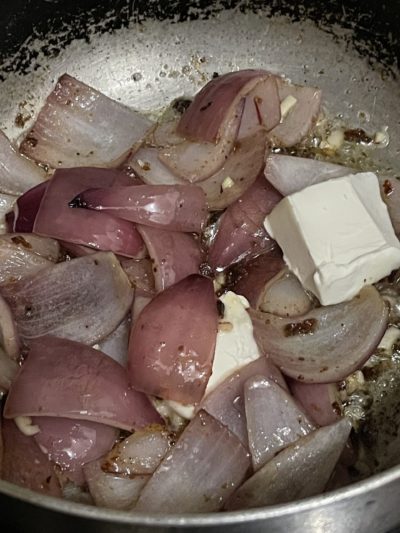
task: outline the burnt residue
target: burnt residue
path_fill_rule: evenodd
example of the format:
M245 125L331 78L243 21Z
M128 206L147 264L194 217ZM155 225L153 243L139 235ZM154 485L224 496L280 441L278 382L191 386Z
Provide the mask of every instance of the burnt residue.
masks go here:
M370 144L374 142L373 138L366 133L362 128L356 128L354 129L348 129L344 131L344 138L346 141L366 144Z
M295 322L289 323L284 326L284 334L286 337L300 335L308 335L314 333L317 326L318 322L315 318L310 318L300 322Z
M276 16L288 16L292 21L312 20L322 29L332 34L333 38L337 38L337 27L352 30L351 45L372 64L378 62L385 67L387 74L395 75L397 68L400 49L400 41L397 30L400 20L400 11L395 1L366 0L362 3L357 0L347 0L344 7L343 3L332 0L321 2L317 0L304 0L300 2L285 0L222 0L218 1L206 0L177 0L173 1L139 0L73 0L66 2L59 0L3 0L0 4L0 29L2 38L0 44L0 64L9 58L14 57L0 72L0 79L4 79L5 75L8 71L17 71L22 73L29 68L38 69L39 52L29 47L31 37L43 39L42 53L48 57L57 57L62 49L74 39L83 39L89 42L93 28L96 33L109 33L124 27L140 24L147 19L170 20L175 23L187 20L208 19L227 9L235 9L242 12L253 12L269 18ZM50 33L58 36L49 38Z

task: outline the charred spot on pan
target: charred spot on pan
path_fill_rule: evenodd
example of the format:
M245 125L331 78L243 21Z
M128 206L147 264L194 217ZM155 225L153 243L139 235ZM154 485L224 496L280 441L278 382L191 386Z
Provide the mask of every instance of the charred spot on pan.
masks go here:
M373 143L373 139L362 129L360 128L357 128L353 129L349 129L344 131L344 139L349 142L354 142L358 143L369 144Z
M299 335L303 335L314 334L318 322L315 318L311 318L305 320L301 322L295 322L284 325L284 334L286 337Z

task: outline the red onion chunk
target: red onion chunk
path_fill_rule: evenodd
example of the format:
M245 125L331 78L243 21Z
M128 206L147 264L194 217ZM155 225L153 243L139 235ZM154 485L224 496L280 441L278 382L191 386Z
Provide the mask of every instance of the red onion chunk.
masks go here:
M175 175L192 183L200 182L216 173L224 165L225 161L233 149L240 125L243 109L244 102L239 103L235 112L230 119L224 131L224 135L216 144L212 142L194 142L190 140L164 148L160 153L160 159Z
M376 348L386 329L388 318L388 308L378 292L373 286L366 287L351 301L329 306L319 307L296 319L278 317L271 314L248 310L253 321L255 337L259 345L273 360L283 373L299 381L310 383L327 383L336 382L347 377L351 373L362 366Z
M144 488L135 508L136 511L177 513L206 512L216 511L222 508L225 502L244 478L250 465L248 455L246 450L237 438L218 422L205 412L199 412L184 431L174 448L169 452Z
M105 457L102 461L102 469L107 472L132 477L136 475L152 474L171 447L171 437L167 430L163 427L154 425L137 431L115 446Z
M28 276L20 281L2 287L2 295L10 306L20 335L27 340L49 334L86 343L93 344L109 335L125 317L132 303L133 291L127 278L114 254L107 252L99 252L95 254L54 265L32 276Z
M185 180L175 175L159 158L160 152L159 148L152 146L143 146L136 152L131 157L126 163L143 182L150 185L165 185L186 184Z
M228 73L213 79L201 89L182 116L177 128L177 132L188 139L213 143L219 140L225 133L228 124L234 114L241 99L246 95L262 80L271 76L268 72L261 70L253 70L249 69Z
M292 194L312 185L331 179L345 176L354 172L353 170L343 166L312 159L299 157L275 154L271 154L267 159L264 173L267 180L284 196Z
M266 132L260 129L251 136L244 138L236 144L235 148L229 155L222 169L209 178L198 183L205 193L209 210L213 211L223 209L240 198L255 181L263 169L267 147L266 140Z
M199 273L199 268L203 259L203 255L200 249L200 243L192 235L179 232L166 231L148 226L138 226L138 230L142 237L145 243L153 265L153 269L155 284L155 289L159 292L180 281L190 275Z
M260 295L258 306L259 310L284 317L291 317L300 316L308 312L313 306L312 299L304 289L296 276L287 269L284 269L266 284L263 291Z
M131 324L131 318L129 314L112 333L102 340L96 345L94 347L110 357L123 366L126 367L128 358L128 347Z
M281 199L281 195L265 180L263 176L259 176L255 182L237 201L230 205L221 217L215 239L210 248L209 255L209 262L212 267L222 269L237 261L265 253L273 249L276 245L264 229L263 224L265 217Z
M281 123L270 132L270 138L277 146L290 147L295 145L305 138L311 131L317 119L320 110L321 100L321 91L315 88L290 84L284 80L278 78L278 90L281 103L288 97L292 97L296 99L295 105L286 116L282 117Z
M75 480L84 481L83 477L82 466L87 463L99 458L109 451L115 443L118 433L115 428L102 424L95 423L88 421L78 421L65 418L39 417L35 417L33 421L39 428L40 430L34 437L42 452L46 454L50 460L60 466L67 476L71 476Z
M15 196L4 194L0 194L0 234L6 233L9 228L9 224L10 222L12 227L13 221L9 220L14 218L14 213L10 210L12 210L17 199L17 197Z
M138 260L132 259L125 259L121 260L121 265L130 282L135 289L140 292L152 295L155 291L154 283L155 283L151 259L147 258Z
M197 402L202 398L211 372L218 324L218 315L212 280L198 275L192 275L160 293L144 308L134 324L131 334L129 348L129 369L130 381L136 389L161 398L173 400L186 404Z
M61 489L54 469L54 465L40 449L34 439L26 436L20 431L12 420L7 420L3 419L2 424L3 450L3 458L2 479L26 488L52 496L61 497Z
M287 389L285 381L278 368L266 357L260 357L259 359L243 367L237 372L233 374L206 397L201 404L200 407L209 413L217 420L229 429L246 446L248 446L248 435L246 422L245 407L243 393L244 383L250 378L256 375L261 375L271 380L284 389Z
M4 352L2 348L0 348L0 390L4 392L8 390L18 371L18 366L16 362L12 359Z
M260 81L246 96L242 118L238 135L238 140L252 135L262 127L265 131L269 131L279 124L281 116L280 111L280 103L276 76L269 76Z
M14 232L28 233L32 232L38 211L43 197L46 191L49 181L46 181L25 192L22 196L19 197L14 205L13 211L7 219L9 233Z
M35 274L52 265L51 261L40 255L33 252L31 246L26 246L23 244L28 242L22 237L17 236L10 238L0 237L0 285L14 282L22 279L27 276Z
M332 425L321 428L300 439L282 451L257 472L240 487L228 503L227 509L232 510L258 507L283 503L316 495L324 490L347 441L351 428L350 422L345 418Z
M8 357L16 360L20 354L20 341L15 321L10 308L5 299L0 294L0 344L4 349Z
M207 210L204 192L199 187L188 185L160 185L156 186L146 185L127 187L116 187L109 189L90 189L81 193L74 201L90 209L108 213L129 221L173 231L194 232L200 232L205 224L207 217Z
M132 479L102 472L100 461L94 461L84 466L84 472L91 496L97 506L118 510L129 510L133 508L144 486L147 482L150 476L136 476Z
M339 396L338 392L337 385L333 383L313 384L304 383L294 380L290 380L289 385L292 394L307 415L313 421L320 426L325 426L333 423L338 420L340 413L340 409L338 401Z
M305 414L296 404L290 394L273 381L263 376L257 375L246 381L244 388L245 411L246 415L249 444L254 470L257 470L270 460L281 450L298 439L310 433L315 428Z
M152 423L160 423L161 419L143 394L129 388L126 370L111 358L88 346L68 340L48 336L30 341L28 356L10 389L3 415L10 419L19 416L61 417L96 422L127 430L143 427Z
M115 185L126 184L129 178L120 171L108 169L82 168L57 170L50 181L37 214L34 226L34 232L41 235L76 244L113 252L122 255L130 257L139 257L143 252L143 243L133 224L115 217L109 213L100 213L87 210L70 208L69 203L81 191L90 187L111 187Z
M382 199L386 203L394 230L398 237L400 234L400 188L398 179L394 178L382 177L378 177L380 185Z
M54 89L48 97L33 126L21 143L20 150L24 155L55 168L63 167L94 166L115 166L126 157L132 147L143 139L151 125L150 121L138 113L111 99L85 84L64 73L59 79Z
M13 147L8 139L2 131L0 131L0 192L17 196L22 194L33 187L43 182L46 178L46 171L31 161L20 155Z
M247 263L243 274L234 287L234 291L238 294L245 296L253 309L258 309L262 303L265 285L279 273L284 267L284 262L280 254L268 253L260 256Z

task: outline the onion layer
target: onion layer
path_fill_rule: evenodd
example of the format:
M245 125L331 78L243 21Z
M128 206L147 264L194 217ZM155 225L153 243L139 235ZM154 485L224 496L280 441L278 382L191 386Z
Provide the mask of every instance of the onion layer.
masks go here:
M63 418L41 417L35 417L33 422L41 429L34 437L42 452L46 454L50 460L58 465L65 471L65 475L79 484L82 484L83 478L82 465L99 458L111 449L118 435L117 429L109 426L88 421L79 421Z
M199 187L187 185L160 185L156 186L144 185L127 187L116 187L105 189L90 189L80 193L73 201L77 207L82 206L94 210L111 214L122 219L167 230L189 232L200 232L207 220L207 210L204 193Z
M230 430L246 446L248 446L248 435L246 421L244 397L243 396L245 382L250 378L256 375L262 375L276 383L286 390L287 388L284 378L277 367L266 357L260 357L259 359L245 366L228 378L212 392L206 396L200 407L206 411Z
M2 420L2 426L3 450L2 473L2 479L26 488L49 495L56 497L62 497L60 485L55 473L54 465L40 449L34 439L26 436L20 431L12 420Z
M301 437L305 436L313 430L313 426L304 413L298 407L290 394L273 381L262 376L256 375L245 382L244 389L244 396L249 444L254 470L257 470L270 460L281 450Z
M259 344L281 370L285 374L297 380L312 383L331 383L343 379L363 364L373 352L381 339L387 326L388 312L386 305L376 289L370 286L365 288L353 300L339 304L317 308L302 316L295 319L281 318L271 314L249 310L254 326L255 337Z
M164 427L154 425L137 431L119 443L106 455L102 461L102 469L107 472L132 477L136 475L152 474L171 447L171 438L168 432Z
M284 196L290 195L314 184L331 179L344 176L352 173L352 170L343 166L307 158L275 154L271 154L267 159L264 173L267 180Z
M300 439L296 442L282 451L257 472L240 487L228 503L227 509L232 510L258 507L277 504L308 497L321 493L324 489L346 444L351 428L350 422L346 419L342 419L335 424L321 428Z
M204 393L211 370L217 333L218 317L212 280L198 275L192 275L160 293L145 307L136 320L132 329L129 347L129 369L130 381L136 389L155 396L188 404L200 401Z
M209 263L215 269L222 269L242 259L249 258L272 250L275 246L275 242L269 236L262 225L265 217L281 199L281 195L265 180L263 176L259 176L255 182L237 201L230 205L220 219L216 236L210 248L209 255Z
M24 155L55 168L63 167L94 166L115 166L125 158L134 145L142 140L151 126L150 121L136 112L111 99L85 84L64 73L58 80L54 89L48 97L33 126L21 143L20 150Z
M49 336L31 341L28 356L12 385L7 399L4 414L8 419L20 416L61 417L96 422L127 430L142 427L152 423L161 423L161 419L143 394L129 388L125 369L111 358L88 346L67 340Z
M78 193L87 188L95 186L104 187L112 187L129 183L129 178L120 171L108 169L82 168L57 170L49 183L40 205L34 225L34 232L41 235L76 244L88 246L100 250L113 251L114 253L130 257L140 257L143 252L143 243L133 224L127 221L119 219L107 213L99 213L87 210L70 208L69 203Z
M249 460L246 450L235 436L205 412L200 412L190 423L182 434L174 448L169 452L144 488L135 508L136 511L185 513L192 512L207 512L216 511L222 508L225 502L244 478L249 467Z
M54 265L32 276L28 276L17 282L2 287L2 294L12 311L20 336L26 339L36 338L48 334L92 344L105 337L113 331L126 315L132 303L133 291L127 278L114 254L107 252L99 252L95 254Z
M333 383L315 384L302 383L295 380L290 380L289 384L291 392L294 397L302 407L307 415L319 426L325 426L336 422L340 415L340 409L338 401L338 392L337 385Z
M46 172L41 168L15 151L7 137L0 130L0 192L18 196L24 193L31 188L43 182L46 178Z
M152 262L155 285L155 289L159 292L180 281L190 275L199 273L199 269L203 258L199 242L192 235L179 232L166 231L148 226L138 226L138 230L144 241Z
M84 472L91 496L97 506L118 510L130 510L136 502L144 486L147 482L150 476L137 476L131 479L106 473L101 470L101 461L94 461L84 466Z

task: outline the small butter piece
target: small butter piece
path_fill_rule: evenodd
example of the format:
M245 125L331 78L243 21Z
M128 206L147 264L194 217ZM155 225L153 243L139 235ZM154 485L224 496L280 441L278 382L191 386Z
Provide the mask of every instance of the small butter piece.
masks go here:
M345 176L313 185L283 199L265 219L265 228L272 237L276 239L283 251L285 262L298 278L304 287L314 293L323 305L336 304L353 298L364 285L375 283L400 266L400 243L395 235L386 206L381 199L378 180L375 174L368 172Z

